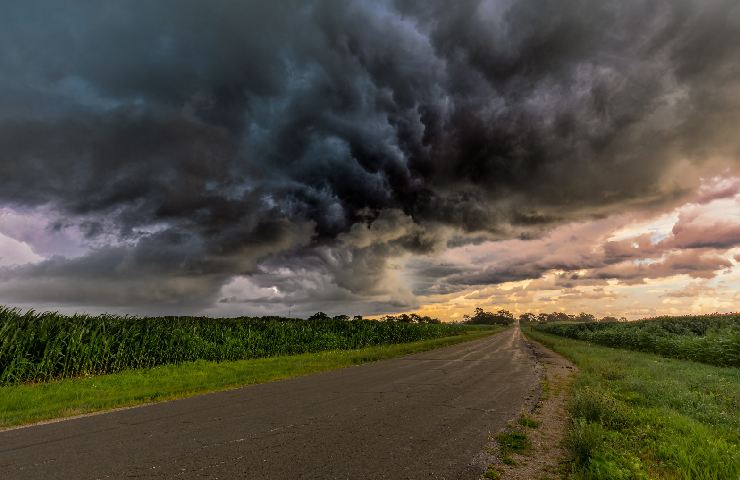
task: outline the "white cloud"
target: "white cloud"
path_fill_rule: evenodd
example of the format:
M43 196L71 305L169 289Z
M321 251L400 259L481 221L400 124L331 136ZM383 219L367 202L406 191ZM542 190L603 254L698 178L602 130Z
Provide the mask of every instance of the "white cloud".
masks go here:
M44 259L35 253L27 243L19 241L0 233L0 266L5 266L20 265L39 261Z

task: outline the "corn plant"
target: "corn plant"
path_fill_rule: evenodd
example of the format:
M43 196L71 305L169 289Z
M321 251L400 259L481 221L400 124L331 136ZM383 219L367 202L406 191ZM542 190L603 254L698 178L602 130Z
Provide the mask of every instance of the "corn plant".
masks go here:
M0 385L27 382L41 382L61 378L111 373L127 369L144 368L198 360L223 361L313 352L332 349L353 349L376 345L416 341L460 334L469 327L445 324L416 324L362 320L323 319L310 321L275 317L248 318L156 317L145 318L108 315L93 316L85 315L67 316L52 312L40 313L0 307Z
M740 366L740 314L688 316L674 317L660 317L632 322L608 323L550 323L535 325L536 329L553 334L606 346L660 354L664 356L695 361L720 366Z

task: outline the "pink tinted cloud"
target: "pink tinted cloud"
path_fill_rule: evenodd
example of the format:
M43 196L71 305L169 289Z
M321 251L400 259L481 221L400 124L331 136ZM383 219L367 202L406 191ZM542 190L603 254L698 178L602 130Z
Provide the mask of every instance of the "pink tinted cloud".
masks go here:
M598 287L590 290L568 289L565 290L560 294L555 297L560 300L593 300L616 299L620 297L619 295L614 292L606 290L602 287Z
M579 267L588 265L594 262L594 249L602 243L625 219L615 217L589 222L568 224L556 228L539 238L525 240L515 239L493 242L447 251L443 258L450 261L461 261L475 265L488 264L518 265L531 263L543 266L555 265Z
M703 295L714 295L717 290L706 285L706 282L695 282L687 285L685 287L662 294L661 297L666 298L694 298Z
M646 279L658 279L683 274L688 275L693 278L701 278L706 279L713 278L721 269L729 269L733 265L728 258L709 249L687 249L670 252L659 260L645 263L625 262L601 268L591 270L585 274L578 277L578 280L599 279L603 280L610 279L615 279L627 284L641 283Z
M665 248L706 248L729 249L740 245L740 221L712 219L707 219L696 211L685 214L681 214L678 221L672 229L672 237L661 242Z
M560 287L578 285L597 285L611 279L627 284L641 283L645 279L655 279L684 274L694 278L713 278L719 271L733 267L726 251L740 245L740 217L733 209L734 201L717 198L711 202L704 204L689 203L679 208L677 219L671 229L659 236L652 231L619 240L608 239L632 218L621 216L590 222L568 224L557 228L540 238L528 240L515 239L451 249L442 258L450 273L442 283L455 286L490 285L537 278L551 271L564 271L557 277Z
M740 258L732 249L740 246L740 205L734 196L740 182L733 177L702 182L700 194L701 202L693 200L668 213L664 212L657 217L648 217L638 214L620 215L588 222L571 223L557 227L538 238L490 241L448 249L439 257L426 257L410 263L409 277L417 280L414 290L419 295L449 294L476 288L464 298L470 300L487 298L492 294L485 286L508 284L507 295L511 295L512 282L528 280L526 291L532 294L532 289L553 292L548 295L554 298L564 289L562 300L612 300L614 295L605 288L607 284L635 285L644 283L646 279L656 280L681 275L696 279L710 279L735 267ZM546 287L540 284L546 279L553 284ZM580 292L587 287L594 290L589 293ZM657 223L663 217L670 221ZM633 235L624 238L625 231Z
M731 198L740 195L740 177L715 177L701 182L701 185L697 194L696 203L702 204L706 204L718 199Z
M663 253L664 249L660 244L652 241L653 236L650 232L630 238L616 241L608 241L603 244L604 262L610 264L635 259L641 259L659 256Z
M547 271L555 269L572 270L604 266L603 255L598 251L599 247L624 220L620 218L610 218L584 223L573 223L556 228L543 237L529 240L513 239L451 249L434 261L439 265L454 265L459 267L447 277L445 283L456 285L480 285L504 283L513 281L538 278ZM440 269L428 269L436 273Z

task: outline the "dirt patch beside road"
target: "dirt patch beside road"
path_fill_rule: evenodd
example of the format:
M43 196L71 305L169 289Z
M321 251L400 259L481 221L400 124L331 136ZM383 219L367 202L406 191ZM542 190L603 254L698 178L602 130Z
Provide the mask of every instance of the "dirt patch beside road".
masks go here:
M534 399L523 411L519 418L511 422L505 430L496 435L488 449L491 456L491 462L483 477L488 479L539 480L561 478L567 469L568 455L563 443L568 421L567 404L571 385L577 372L577 367L566 359L536 342L527 339L528 344L537 361L537 370L540 376L539 395L533 395Z

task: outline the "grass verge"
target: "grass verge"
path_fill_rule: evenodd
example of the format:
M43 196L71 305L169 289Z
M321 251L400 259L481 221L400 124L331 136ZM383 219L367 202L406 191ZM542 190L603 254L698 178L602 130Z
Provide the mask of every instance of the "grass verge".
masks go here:
M526 329L526 334L573 361L582 371L574 384L569 410L572 420L565 440L573 458L570 479L674 479L715 480L740 478L740 379L740 369L714 366L662 357L658 355L608 348Z
M502 327L479 329L460 335L400 344L385 345L353 350L336 350L297 355L222 362L197 361L173 365L165 365L147 369L128 370L119 373L47 382L16 385L0 387L0 428L141 404L168 400L253 384L272 381L415 353L477 339L502 331Z

